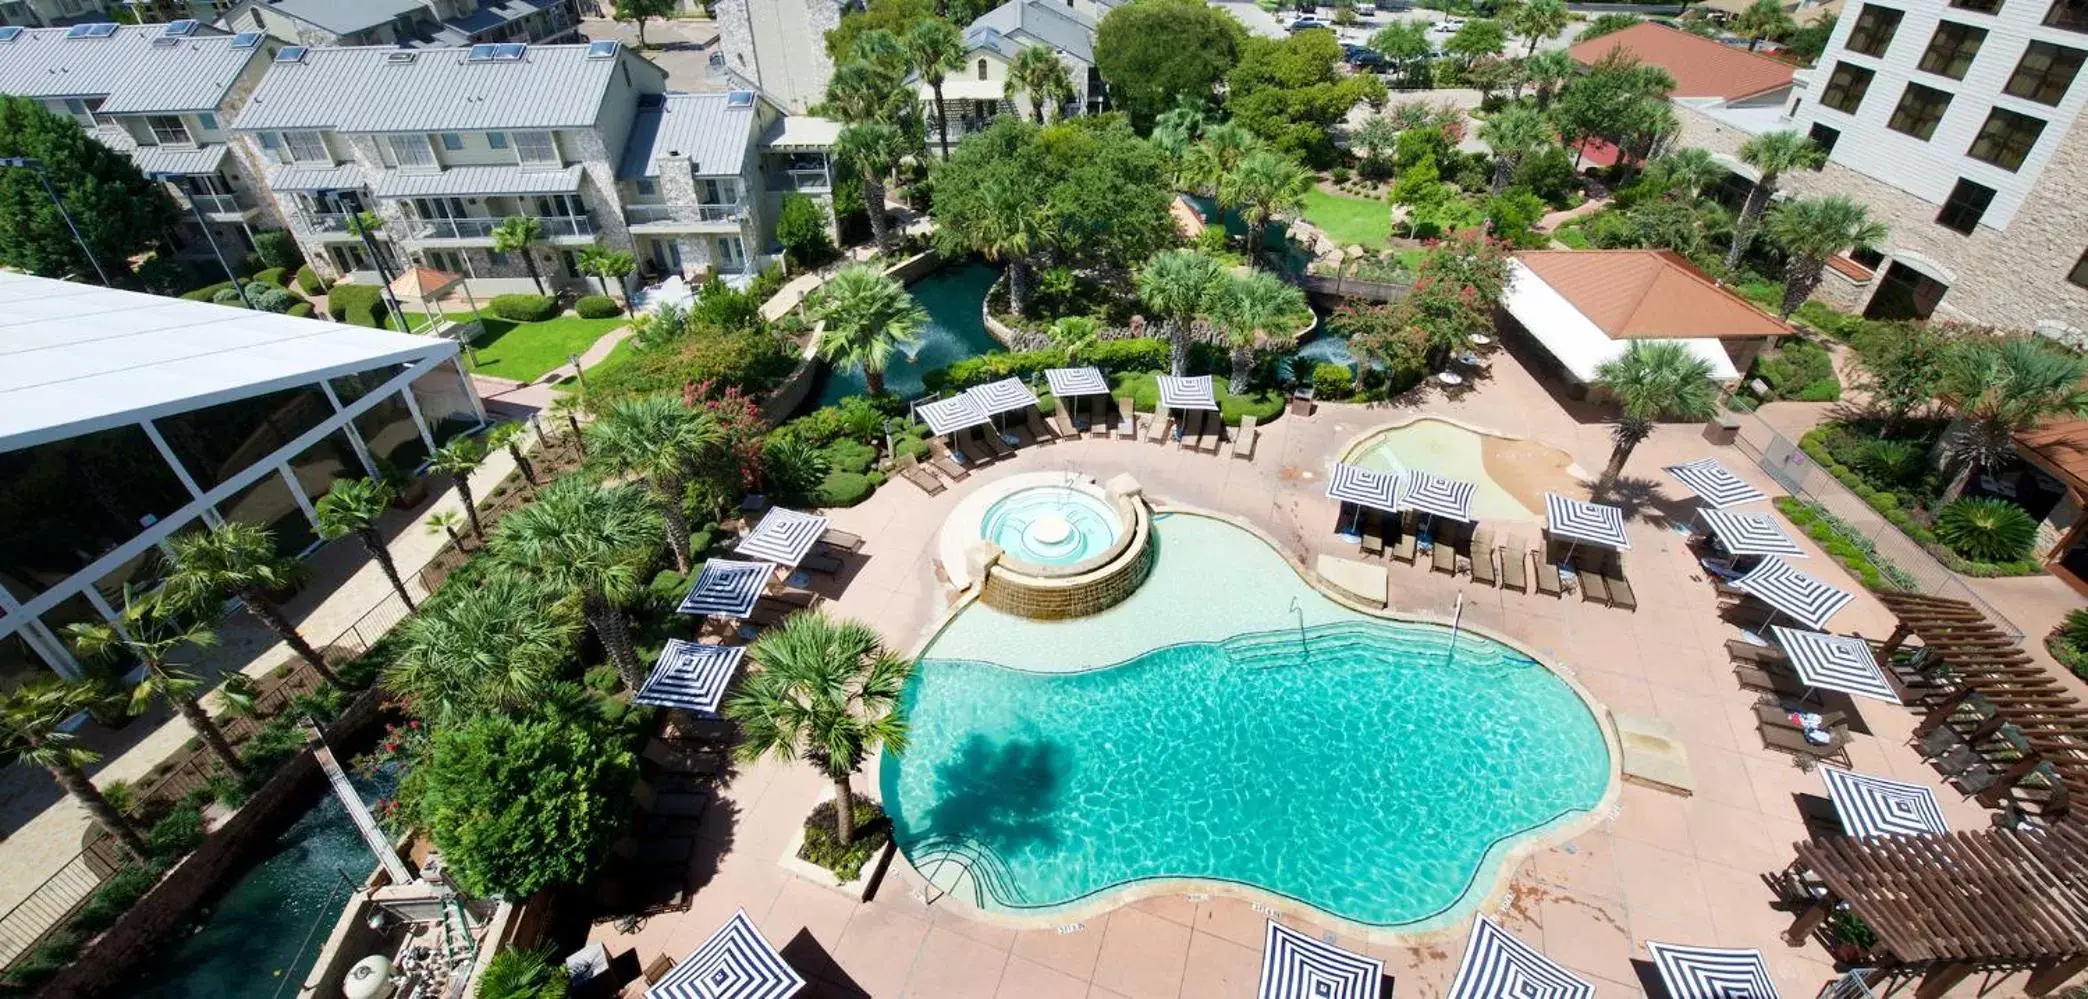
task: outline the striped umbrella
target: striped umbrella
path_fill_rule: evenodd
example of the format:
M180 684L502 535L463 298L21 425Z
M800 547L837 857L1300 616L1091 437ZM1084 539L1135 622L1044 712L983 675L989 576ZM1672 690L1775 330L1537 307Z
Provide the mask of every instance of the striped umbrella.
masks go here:
M1623 511L1617 507L1578 500L1547 492L1545 496L1548 528L1552 535L1575 543L1584 542L1627 552L1631 547L1625 531Z
M1402 481L1401 507L1456 520L1468 522L1472 520L1471 503L1476 488L1473 483L1437 476L1427 472L1417 470L1407 474Z
M1594 987L1481 915L1476 918L1460 967L1449 991L1447 999L1592 999Z
M1928 787L1859 773L1825 765L1819 768L1845 832L1854 838L1886 835L1940 835L1950 832L1935 796Z
M1853 599L1852 594L1810 576L1792 567L1780 557L1772 555L1765 558L1751 570L1732 582L1731 586L1754 595L1773 608L1812 628L1822 628L1843 607Z
M1396 512L1399 505L1400 483L1401 476L1397 473L1370 469L1343 463L1336 463L1328 479L1327 495L1342 502L1353 503L1387 512Z
M1096 367L1048 368L1045 374L1052 395L1059 397L1068 397L1100 394L1105 395L1110 392L1110 385L1102 373Z
M1803 549L1770 515L1734 513L1707 507L1699 510L1700 517L1725 550L1734 556L1781 555L1809 557Z
M948 399L919 404L914 411L932 434L939 436L991 422L991 416L972 395L961 393Z
M775 566L767 562L754 562L712 558L705 563L696 581L678 608L678 613L743 618L750 613L766 588Z
M1681 946L1648 941L1647 945L1662 981L1671 999L1779 999L1760 951L1756 950Z
M1767 499L1766 495L1743 480L1715 459L1705 458L1697 461L1666 467L1665 471L1680 481L1711 508L1721 508Z
M1870 645L1862 638L1793 629L1778 625L1770 628L1798 675L1807 685L1895 703L1902 703L1896 691L1879 666Z
M1270 920L1268 924L1259 994L1260 999L1378 999L1382 989L1383 961L1356 954Z
M745 652L745 647L704 644L670 638L647 679L633 698L634 702L707 714L716 714L725 691Z
M741 909L713 936L645 993L646 999L787 999L804 988L805 981L763 937Z
M974 399L985 412L992 415L1019 410L1039 404L1036 395L1021 380L1011 377L968 389L964 393Z
M830 518L772 506L755 527L733 546L739 554L755 559L796 567L827 530Z
M1160 407L1167 409L1193 409L1214 411L1219 408L1215 400L1213 381L1210 375L1179 377L1161 374L1157 378Z

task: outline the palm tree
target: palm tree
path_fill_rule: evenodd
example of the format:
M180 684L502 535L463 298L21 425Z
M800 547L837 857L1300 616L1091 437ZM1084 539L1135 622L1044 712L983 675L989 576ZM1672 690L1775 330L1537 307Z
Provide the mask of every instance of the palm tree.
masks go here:
M940 17L929 17L918 21L903 42L911 67L931 88L942 158L948 159L950 146L943 86L948 74L963 71L968 50L959 28Z
M1198 143L1190 152L1185 170L1190 180L1211 197L1221 209L1229 209L1238 204L1235 182L1238 164L1249 154L1266 147L1266 142L1233 121L1206 126Z
M1527 40L1526 57L1533 56L1539 42L1560 36L1571 22L1572 18L1563 0L1527 0L1508 13L1506 18L1513 31Z
M542 222L533 216L516 215L505 218L490 231L494 251L506 254L519 254L540 296L546 291L531 250L545 238Z
M1784 204L1770 214L1765 227L1769 239L1785 252L1784 283L1779 316L1787 321L1819 285L1827 259L1852 247L1871 246L1886 238L1886 226L1870 218L1865 207L1842 196L1821 198L1803 199Z
M947 254L975 251L1006 266L1010 312L1019 317L1027 315L1033 280L1032 255L1047 243L1047 218L1031 187L1019 180L999 173L990 175L983 192L989 209L959 226L950 224L938 230L938 239Z
M1182 182L1187 159L1205 124L1204 113L1196 107L1185 104L1158 115L1148 140L1167 157L1170 187L1178 187Z
M389 486L379 481L367 479L345 479L337 482L315 505L317 532L322 539L330 541L353 534L370 555L410 611L414 604L376 522L389 508L394 494Z
M643 477L653 493L663 514L667 542L678 572L689 573L692 559L689 524L684 509L690 467L724 439L714 416L683 405L677 393L663 393L626 399L612 404L588 429L594 461L620 475Z
M459 529L466 523L461 515L453 511L441 510L432 512L424 522L426 532L431 535L446 535L452 544L461 552L465 546Z
M1240 161L1234 182L1243 217L1248 226L1248 251L1251 259L1258 247L1260 232L1279 214L1294 214L1303 210L1306 197L1315 184L1314 175L1280 153L1265 149L1253 152Z
M636 487L604 485L569 476L544 490L537 501L506 516L490 545L495 559L516 571L532 575L556 594L578 593L582 611L627 686L635 690L643 679L624 608L642 595L641 576L651 561L662 527L654 505Z
M83 658L133 661L144 670L144 676L130 691L129 712L141 715L155 698L167 701L231 774L244 775L246 768L224 734L197 699L202 679L168 658L182 646L207 647L216 644L217 636L209 626L182 612L160 596L140 594L124 586L124 605L117 622L79 622L65 629L76 650Z
M179 534L167 540L172 552L172 567L166 582L166 594L174 604L194 609L200 614L205 606L237 598L331 686L344 691L353 689L331 670L323 656L304 639L271 594L295 583L307 569L301 561L278 554L273 535L265 528L237 521L225 521L207 529Z
M1035 122L1040 125L1046 124L1046 107L1062 107L1076 94L1072 77L1052 47L1040 45L1023 48L1010 63L1007 72L1007 88L1011 98L1017 94L1027 95Z
M1492 190L1497 194L1508 186L1521 162L1529 152L1552 141L1555 134L1550 123L1540 112L1522 105L1515 105L1500 110L1482 123L1479 132L1480 138L1488 143L1496 158Z
M1730 171L1717 162L1709 151L1698 147L1682 147L1659 158L1649 165L1649 171L1657 171L1659 180L1668 191L1680 191L1693 203L1700 197L1704 189L1717 182Z
M800 611L761 636L748 651L757 667L725 705L725 714L738 724L742 737L735 754L747 763L770 757L785 760L804 758L832 781L836 795L836 837L843 846L852 842L854 834L853 797L849 779L880 746L898 754L905 749L907 727L897 708L899 696L913 668L912 662L885 649L875 628L853 620L836 620L816 611Z
M1051 343L1065 352L1067 365L1076 364L1079 354L1099 341L1103 327L1100 320L1090 316L1067 316L1055 320L1047 330L1047 335Z
M815 348L821 357L843 369L860 371L872 396L885 392L883 374L894 347L917 342L928 317L901 282L871 265L845 267L815 293L809 315L824 323Z
M579 249L576 254L576 264L582 273L596 277L604 296L611 296L608 281L611 277L619 279L618 286L622 290L621 278L635 270L635 261L631 254L607 249L599 246L587 246ZM628 295L620 296L628 305Z
M1967 342L1944 357L1939 395L1951 405L1956 421L1939 443L1948 482L1936 506L1946 505L1960 496L1974 470L1998 468L2015 459L2014 435L2059 416L2088 416L2088 358L2028 336L2004 340L1980 339Z
M1235 396L1247 393L1258 350L1270 339L1295 332L1283 328L1282 324L1310 314L1303 292L1270 272L1257 270L1228 280L1214 308L1219 325L1225 330L1231 364L1229 389Z
M1651 434L1656 419L1706 419L1715 412L1718 393L1708 362L1692 354L1682 341L1632 340L1623 354L1600 365L1596 385L1611 392L1623 413L1612 432L1613 452L1596 488L1603 489L1615 482L1634 448Z
M485 445L488 450L505 448L528 484L533 487L539 485L534 468L524 449L524 439L527 433L527 426L519 421L508 421L496 425L488 430L484 436Z
M429 457L429 471L449 475L456 485L465 514L475 538L483 539L485 534L469 478L487 456L485 444L477 439L459 435L435 450Z
M899 127L883 122L871 121L846 124L837 135L833 151L835 155L852 166L860 176L863 198L867 207L874 240L880 252L888 252L891 244L890 225L886 213L886 179L909 150Z
M106 800L83 769L100 758L98 753L77 743L77 735L64 727L72 717L105 701L107 695L94 684L47 677L31 680L11 691L0 693L0 752L47 769L60 785L133 856L143 861L149 854L146 844L132 823Z
M1759 223L1760 217L1774 194L1780 175L1791 170L1817 167L1825 161L1824 153L1813 140L1795 131L1785 130L1762 134L1746 141L1740 148L1739 157L1758 171L1760 177L1749 194L1735 223L1733 239L1726 258L1726 265L1729 270L1737 269Z
M1208 315L1224 285L1227 270L1218 260L1196 251L1176 249L1155 254L1140 270L1137 277L1138 295L1147 307L1168 323L1171 346L1171 374L1185 376L1194 321Z
M396 633L398 649L380 676L385 688L411 705L416 715L441 720L516 708L538 699L559 674L572 653L578 625L568 612L546 611L552 602L533 579L515 571L497 571L402 623Z
M1575 78L1580 68L1578 64L1566 51L1554 49L1536 53L1525 60L1522 67L1522 75L1525 82L1533 88L1539 109L1544 110L1548 108L1554 95L1569 81Z
M1781 0L1757 0L1733 19L1731 27L1737 33L1750 38L1748 51L1754 52L1765 38L1781 38L1797 28L1795 21L1784 8Z

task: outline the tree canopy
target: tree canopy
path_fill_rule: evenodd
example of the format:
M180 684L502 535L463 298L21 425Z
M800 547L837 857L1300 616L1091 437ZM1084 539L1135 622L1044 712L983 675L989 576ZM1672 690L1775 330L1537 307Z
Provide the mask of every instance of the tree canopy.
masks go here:
M1198 0L1136 0L1111 10L1098 25L1094 49L1098 68L1116 106L1130 114L1139 128L1148 128L1156 117L1184 100L1196 105L1212 101L1218 84L1233 69L1246 33L1229 15Z
M1239 61L1228 76L1228 108L1234 121L1264 139L1281 152L1314 167L1332 163L1338 154L1329 130L1362 101L1381 108L1388 97L1384 84L1371 74L1341 75L1334 67L1343 54L1334 35L1326 31L1302 31L1280 41L1251 37L1241 46Z
M1003 116L983 132L966 138L934 172L935 197L932 209L940 240L969 249L1008 245L1004 233L1013 217L1030 227L1030 253L1046 249L1074 262L1127 264L1148 256L1174 238L1166 159L1151 143L1137 137L1120 119L1080 117L1041 128L1013 116Z
M157 248L180 211L161 184L146 179L126 156L92 138L70 118L50 112L31 99L0 96L0 157L24 157L39 161L50 184L103 269L113 275L128 272L127 259ZM93 275L93 270L42 186L36 169L0 169L0 264L45 276Z
M1599 137L1626 152L1643 157L1659 138L1676 128L1676 118L1667 98L1676 85L1674 79L1662 68L1643 64L1626 53L1615 50L1595 63L1586 74L1565 85L1551 111L1561 132L1570 142Z

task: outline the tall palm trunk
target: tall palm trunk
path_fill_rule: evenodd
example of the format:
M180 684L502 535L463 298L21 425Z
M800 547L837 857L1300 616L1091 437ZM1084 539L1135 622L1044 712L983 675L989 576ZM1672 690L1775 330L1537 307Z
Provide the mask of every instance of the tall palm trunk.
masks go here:
M484 531L473 493L468 480L468 471L453 476L456 487L462 501L474 537L480 540L484 540Z
M863 370L866 388L870 395L875 396L884 394L886 390L884 375L882 368L873 369L866 366Z
M946 109L943 93L943 80L939 75L930 81L936 115L942 159L948 160L949 155L949 142Z
M354 689L333 672L322 655L309 644L277 605L262 591L256 588L249 588L241 591L238 595L251 611L320 676L331 686L344 691L350 691Z
M175 707L192 729L225 767L235 775L244 776L246 768L217 724L194 697L184 697L175 700Z
M1606 488L1615 482L1622 472L1636 446L1650 435L1653 428L1650 421L1625 416L1612 432L1613 450L1607 465L1598 481L1598 488Z
M414 603L398 571L394 561L380 534L375 529L366 529L356 532L357 537L410 611L415 607Z
M526 244L520 248L519 253L539 295L544 295L544 285L536 263L531 252L531 247Z
M1252 346L1242 345L1234 345L1230 351L1231 373L1229 383L1229 391L1235 395L1244 395L1248 390L1256 355Z
M585 614L628 689L635 691L642 685L643 675L633 646L628 622L622 611L602 594L590 593L583 600Z
M686 574L691 570L692 556L689 525L682 503L688 489L679 477L663 475L656 478L654 488L660 500L667 539L675 561L677 572Z
M1508 157L1497 152L1494 172L1492 182L1492 193L1499 194L1510 184L1515 167L1515 163Z
M539 484L537 480L534 468L518 441L510 440L505 446L528 484L533 487Z
M1019 254L1009 254L1007 261L1007 270L1009 282L1009 305L1011 313L1019 317L1026 317L1031 294L1032 267L1026 256Z
M129 852L139 860L149 859L149 851L134 826L108 802L78 766L62 763L46 767L60 785L107 831Z
M868 212L874 242L880 252L888 252L890 248L890 228L885 209L886 193L885 186L881 178L866 176L862 181L863 195Z
M1794 253L1787 258L1785 266L1784 287L1780 305L1780 318L1788 321L1792 314L1803 305L1820 283L1824 262Z
M834 783L836 808L836 834L839 843L844 846L851 844L855 833L855 820L853 814L853 796L850 784L850 778L847 773L829 774Z
M1761 216L1774 192L1775 175L1765 175L1750 192L1735 223L1731 246L1728 251L1725 262L1728 269L1736 269L1751 242Z
M1191 343L1191 331L1188 320L1176 320L1169 329L1170 347L1170 371L1173 376L1180 377L1185 376L1188 362Z

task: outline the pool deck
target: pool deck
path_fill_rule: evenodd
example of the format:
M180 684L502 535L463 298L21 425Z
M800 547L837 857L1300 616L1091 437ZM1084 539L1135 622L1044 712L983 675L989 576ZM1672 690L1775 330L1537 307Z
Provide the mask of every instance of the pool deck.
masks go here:
M1761 948L1784 997L1812 996L1834 973L1822 947L1781 943L1791 917L1773 909L1762 875L1783 868L1807 830L1794 796L1823 797L1821 779L1759 744L1751 711L1754 695L1736 686L1721 644L1739 632L1715 615L1715 598L1674 529L1694 505L1661 466L1713 455L1772 495L1780 492L1742 454L1702 442L1697 425L1662 426L1633 456L1620 491L1629 508L1629 570L1642 606L1634 613L1536 595L1507 594L1416 566L1390 565L1392 609L1447 617L1461 591L1467 620L1512 637L1562 663L1609 709L1654 720L1680 735L1696 790L1690 798L1626 783L1617 810L1589 831L1523 860L1491 914L1513 933L1589 979L1603 998L1645 996L1649 941ZM872 903L791 876L776 857L826 783L809 766L763 763L741 768L705 819L688 910L649 918L631 935L597 925L612 954L634 947L641 964L663 951L681 959L741 907L813 984L806 995L1158 999L1254 996L1266 916L1244 901L1218 895L1150 897L1085 920L1078 930L1008 931L923 902L897 863ZM1267 427L1252 462L1121 440L1066 442L1030 449L933 497L897 481L858 507L833 512L833 525L870 539L842 576L826 583L836 613L875 623L896 649L916 649L948 607L932 561L942 520L971 493L1004 476L1043 470L1080 470L1103 480L1128 471L1153 498L1244 518L1275 539L1295 562L1356 553L1333 534L1337 508L1323 493L1328 464L1359 433L1425 412L1559 445L1584 468L1601 468L1610 450L1606 424L1581 421L1506 355L1496 355L1491 380L1453 401L1434 395L1406 407L1323 406L1313 418L1283 417ZM1949 788L1906 744L1917 717L1901 707L1864 701L1850 755L1858 770L1933 787L1953 828L1985 828L1990 816ZM1441 996L1455 974L1470 922L1422 943L1374 943L1333 933L1337 942L1384 958L1401 999ZM1891 617L1812 542L1801 539L1811 556L1801 568L1858 594L1831 626L1876 638L1889 633ZM1312 913L1283 909L1284 921L1332 934ZM878 783L874 771L858 778L857 790L874 794Z

